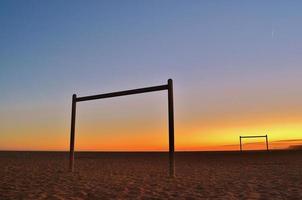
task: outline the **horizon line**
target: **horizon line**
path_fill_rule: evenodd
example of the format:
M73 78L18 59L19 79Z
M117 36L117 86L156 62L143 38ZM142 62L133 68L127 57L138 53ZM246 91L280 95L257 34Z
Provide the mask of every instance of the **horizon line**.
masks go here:
M169 151L156 151L152 150L154 151L75 151L75 153L169 153ZM69 151L53 150L0 150L0 152L56 152L69 153ZM188 152L242 152L239 150L182 150L178 151L174 151L179 153ZM284 149L271 149L268 151L297 151L302 150L302 149L282 148ZM265 149L257 149L253 150L243 150L243 152L267 152L267 150Z

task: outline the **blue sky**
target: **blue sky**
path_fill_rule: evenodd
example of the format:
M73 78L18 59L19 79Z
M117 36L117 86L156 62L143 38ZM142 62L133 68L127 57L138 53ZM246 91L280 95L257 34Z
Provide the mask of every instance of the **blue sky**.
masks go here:
M17 123L26 129L24 120L32 119L33 126L43 123L38 120L43 112L50 116L44 120L62 128L54 129L54 138L68 131L71 94L85 95L166 83L167 78L173 78L175 82L175 96L178 126L199 126L198 120L212 116L216 118L245 116L256 117L248 114L255 112L262 116L276 115L280 116L299 115L298 109L302 98L300 89L302 70L301 66L302 40L301 14L302 3L297 1L141 1L0 1L0 8L0 118L3 124L0 135L7 135ZM141 98L147 104L152 101L157 103L164 102L163 98L147 98ZM23 134L16 130L14 134Z

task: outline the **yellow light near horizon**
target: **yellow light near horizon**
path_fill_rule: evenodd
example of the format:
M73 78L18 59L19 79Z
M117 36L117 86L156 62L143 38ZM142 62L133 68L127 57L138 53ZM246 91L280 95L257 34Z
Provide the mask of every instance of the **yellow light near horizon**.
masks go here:
M216 150L217 148L222 150L229 149L238 149L239 141L239 136L248 135L268 135L269 142L271 148L275 149L280 148L286 148L292 144L299 144L302 142L296 141L285 141L288 140L300 140L302 131L302 123L289 123L287 124L273 124L265 126L237 127L225 127L218 128L212 127L205 129L201 131L196 131L188 137L179 136L182 138L181 144L178 147L187 149L186 144L190 146L195 149L207 149L211 150L211 148ZM257 150L258 143L265 143L265 140L261 139L251 139L247 140L244 140L244 144L255 143L254 146ZM247 145L251 148L253 148L253 145Z
M281 148L286 148L291 145L301 145L302 142L297 140L302 139L302 122L298 117L285 120L263 122L260 118L245 120L243 124L240 120L228 121L221 119L216 123L209 120L199 124L196 118L191 122L176 121L175 126L175 149L179 151L186 150L239 150L239 135L268 135L270 148L274 149ZM116 119L97 119L93 116L86 122L86 117L79 116L75 138L75 150L91 150L100 151L104 150L129 151L159 151L168 151L168 136L167 117L156 112L146 120L146 118L134 115L128 118L126 114ZM53 128L53 118L47 118L42 120L20 121L8 123L6 127L1 127L1 133L8 133L1 137L0 144L2 150L69 150L69 140L70 134L69 119ZM249 139L243 141L245 148L252 149L264 149L264 139ZM147 113L153 113L149 109ZM298 141L288 141L285 140L294 140Z

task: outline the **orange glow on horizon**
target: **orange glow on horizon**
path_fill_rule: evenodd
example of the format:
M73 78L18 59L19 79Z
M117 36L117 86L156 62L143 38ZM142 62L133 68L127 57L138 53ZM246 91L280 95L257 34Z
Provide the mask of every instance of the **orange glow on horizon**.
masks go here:
M285 149L291 146L302 144L302 121L297 114L292 113L289 117L276 115L266 116L261 118L257 115L244 116L235 118L224 116L220 118L205 117L184 119L184 115L175 115L182 117L175 118L175 147L176 151L210 151L239 150L239 135L268 135L270 149ZM77 117L78 120L76 129L75 148L76 151L168 151L168 132L166 112L160 113L167 108L150 109L146 109L145 104L135 105L140 110L145 109L147 114L143 117L137 113L128 114L128 109L125 109L122 115L109 115L111 111L101 115L92 105L94 114L90 115L86 111ZM69 151L69 119L59 120L55 116L51 118L43 115L44 119L37 118L31 121L18 122L18 126L6 130L4 126L3 131L11 134L6 134L1 139L0 144L1 150L52 150ZM243 148L247 150L256 150L265 149L265 141L261 139L249 139L243 141L244 145ZM50 126L54 120L61 123L56 127ZM20 137L21 134L27 137ZM105 117L98 117L105 115Z

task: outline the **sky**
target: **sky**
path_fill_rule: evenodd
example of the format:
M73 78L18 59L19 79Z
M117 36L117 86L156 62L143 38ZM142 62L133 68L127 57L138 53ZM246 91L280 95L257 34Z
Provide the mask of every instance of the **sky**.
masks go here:
M168 79L172 78L174 83L175 135L175 147L177 151L202 150L239 150L239 135L268 135L270 149L289 148L302 144L302 78L302 25L302 1L194 1L161 0L145 1L137 0L121 1L63 1L59 0L45 1L30 1L1 0L0 8L0 150L69 150L71 106L72 94L83 96L143 87L166 84ZM84 151L160 151L168 149L167 91L158 92L78 103L77 108L75 149ZM265 149L265 144L263 138L244 140L244 149Z

